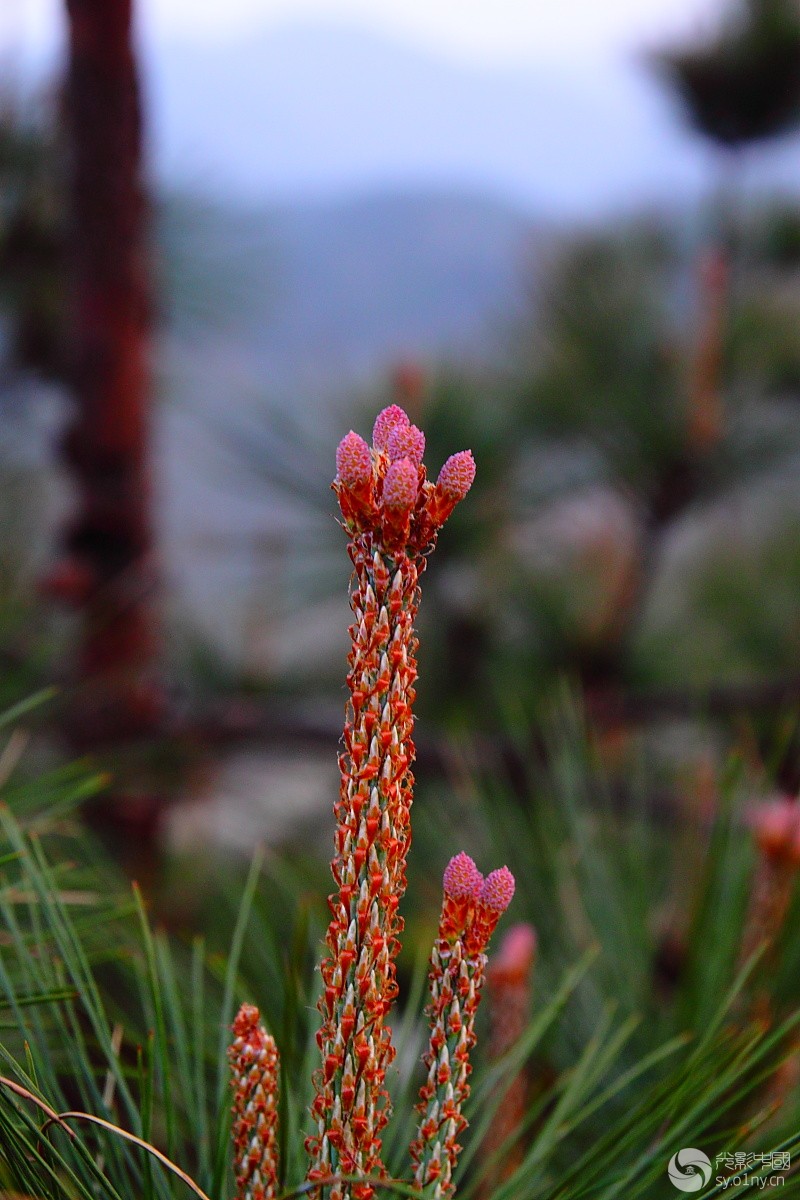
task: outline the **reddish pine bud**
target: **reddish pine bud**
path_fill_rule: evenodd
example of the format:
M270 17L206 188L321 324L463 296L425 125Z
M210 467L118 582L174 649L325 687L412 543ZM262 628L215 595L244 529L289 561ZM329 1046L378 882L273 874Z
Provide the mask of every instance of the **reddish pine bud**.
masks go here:
M500 914L506 910L511 902L515 889L515 880L513 875L507 867L504 866L491 872L486 878L481 889L480 902L486 908L495 913Z
M446 867L443 878L443 884L445 895L449 898L455 900L466 900L473 897L477 898L484 882L483 877L472 858L462 851L452 858Z
M446 498L455 502L461 501L468 493L474 480L476 468L471 451L465 450L449 457L442 467L437 482L438 488Z
M236 1038L246 1038L258 1029L260 1022L260 1014L259 1010L256 1006L243 1002L233 1022L232 1029Z
M530 923L518 923L506 932L497 953L491 960L489 967L489 979L526 981L535 960L537 945L537 933Z
M260 1024L259 1010L254 1005L242 1004L233 1024L234 1040L228 1050L232 1085L234 1093L232 1135L234 1151L234 1164L237 1187L236 1200L273 1200L278 1190L278 1130L279 1058L274 1040Z
M346 487L352 490L357 490L367 485L371 477L372 471L372 461L370 449L365 441L357 434L351 430L340 442L336 452L336 461L337 473L340 480Z
M489 1060L495 1062L504 1057L523 1035L528 1024L531 1004L531 974L536 954L537 936L534 927L526 922L512 926L504 936L497 954L489 961L487 975L489 985ZM492 1164L487 1180L492 1193L515 1174L524 1158L524 1135L528 1105L528 1074L524 1064L504 1089L503 1101L495 1110L482 1149L486 1161Z
M748 815L759 848L766 857L778 861L782 861L796 865L800 864L800 803L789 797L782 797L759 805Z
M425 434L414 424L404 425L400 424L393 427L389 433L387 447L390 459L394 461L403 458L408 458L416 467L422 463L425 447Z
M403 409L393 404L384 409L378 414L373 427L373 444L376 450L388 451L388 441L390 434L395 428L409 425L409 418Z
M417 499L419 484L418 470L408 458L403 458L391 464L386 474L383 489L383 502L385 507L397 511L407 511L413 507Z

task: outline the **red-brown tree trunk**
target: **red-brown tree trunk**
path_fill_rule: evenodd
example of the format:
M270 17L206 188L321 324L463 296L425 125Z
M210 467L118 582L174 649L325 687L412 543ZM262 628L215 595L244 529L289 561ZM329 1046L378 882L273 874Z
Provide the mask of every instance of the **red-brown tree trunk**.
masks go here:
M81 615L75 667L76 691L69 724L73 744L82 750L151 736L160 725L159 691L154 680L155 624L153 609L154 563L148 463L149 405L148 369L149 305L145 198L142 175L142 123L139 84L132 39L132 0L67 0L69 55L66 95L71 203L71 344L75 411L64 440L63 454L76 488L75 514L64 536L64 558L51 575L50 588L75 603Z

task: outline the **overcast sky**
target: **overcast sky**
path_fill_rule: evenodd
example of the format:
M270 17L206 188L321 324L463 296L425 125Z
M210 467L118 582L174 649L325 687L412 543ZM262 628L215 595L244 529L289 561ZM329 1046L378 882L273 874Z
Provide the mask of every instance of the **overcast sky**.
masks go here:
M139 18L145 39L198 39L235 38L274 24L301 21L349 22L397 35L424 47L487 65L597 58L622 55L668 38L686 36L706 27L721 0L139 0ZM0 0L0 35L6 52L26 55L58 40L63 0Z

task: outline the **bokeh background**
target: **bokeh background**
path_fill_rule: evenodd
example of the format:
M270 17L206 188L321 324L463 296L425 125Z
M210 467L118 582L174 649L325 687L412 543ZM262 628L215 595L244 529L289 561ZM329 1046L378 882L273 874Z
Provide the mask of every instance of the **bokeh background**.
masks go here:
M44 756L85 755L110 771L93 818L146 866L163 848L249 851L257 840L326 846L344 694L348 565L330 486L336 441L352 426L366 436L379 406L398 401L427 432L429 468L468 445L479 463L475 489L444 534L427 576L421 623L419 761L422 799L463 763L501 763L513 782L526 762L547 754L541 723L568 706L623 797L635 783L656 810L673 811L687 793L712 808L719 765L734 747L762 792L798 790L800 757L795 718L800 686L800 12L793 0L565 0L557 5L512 1L135 0L134 4L16 0L0 14L0 490L0 693L7 704L53 684L58 692L41 710L37 745ZM630 766L644 752L649 765L643 780Z

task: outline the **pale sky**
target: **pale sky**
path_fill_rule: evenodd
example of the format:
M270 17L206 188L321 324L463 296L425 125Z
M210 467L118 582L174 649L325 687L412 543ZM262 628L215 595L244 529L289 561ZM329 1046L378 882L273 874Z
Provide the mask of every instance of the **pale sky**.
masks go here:
M200 39L233 38L277 24L300 21L348 22L400 36L430 50L489 65L582 59L623 55L647 46L662 44L665 38L688 36L705 27L721 0L139 0L139 18L145 39ZM58 40L63 0L0 0L0 37L5 55L16 50L24 56Z

